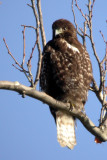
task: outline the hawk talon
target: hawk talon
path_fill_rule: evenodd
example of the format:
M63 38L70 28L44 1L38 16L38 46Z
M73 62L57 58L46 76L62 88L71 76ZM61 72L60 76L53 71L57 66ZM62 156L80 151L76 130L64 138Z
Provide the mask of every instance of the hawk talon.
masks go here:
M70 103L70 107L69 111L73 111L73 110L75 107L73 103Z

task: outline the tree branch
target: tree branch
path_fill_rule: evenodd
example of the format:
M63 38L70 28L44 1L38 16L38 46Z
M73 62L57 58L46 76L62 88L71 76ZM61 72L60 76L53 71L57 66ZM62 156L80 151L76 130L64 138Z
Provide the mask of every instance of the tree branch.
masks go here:
M25 50L25 30L26 26L24 26L24 30L22 31L23 35L23 58L21 66L23 67L25 62L25 55L26 57Z
M107 141L107 130L106 128L102 130L102 128L100 128L96 127L92 121L86 116L86 114L80 111L75 109L75 108L70 107L70 104L68 103L63 103L59 101L56 100L43 92L40 92L34 89L35 88L28 87L19 83L18 81L14 82L6 81L0 81L0 89L2 89L14 91L20 93L22 95L26 95L33 98L37 99L49 105L50 106L51 106L56 109L56 108L59 109L64 110L68 112L72 115L78 118L87 130L91 133L97 137L102 141Z
M44 46L46 42L44 28L43 30L43 25L42 14L40 4L40 0L38 0L38 8L39 6L38 10L40 17L39 17L35 7L35 0L31 0L32 6L32 7L34 14L36 22L36 26L37 30L36 28L36 34L38 38L37 48L38 48L39 55L38 58L39 56L38 60L38 64L37 67L38 65L36 75L34 82L34 87L32 88L36 88L38 80L39 80L40 73L41 67L42 56L42 52L40 44L39 29L39 25L41 27L41 31L42 37L43 46Z
M43 21L41 7L41 0L37 0L37 6L39 15L40 27L40 28L42 39L43 49L45 47L46 43L46 38L44 29L43 25Z
M79 33L78 26L78 25L76 21L76 18L74 10L74 0L72 0L72 11L74 19L74 21L78 35L82 37L83 37L82 33L80 31Z

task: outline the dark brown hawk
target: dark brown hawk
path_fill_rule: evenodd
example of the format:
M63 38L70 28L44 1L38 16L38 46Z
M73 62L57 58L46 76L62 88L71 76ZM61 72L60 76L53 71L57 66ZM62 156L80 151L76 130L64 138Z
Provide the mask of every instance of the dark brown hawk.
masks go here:
M55 21L52 26L53 32L53 36L52 40L47 43L44 49L43 53L42 70L41 68L40 84L42 91L43 91L54 98L63 102L68 102L74 107L77 109L83 110L86 101L89 88L92 81L92 67L89 56L86 50L80 42L78 41L76 33L76 29L74 28L73 24L68 21L64 19L60 19L60 20ZM54 109L50 106L51 113L52 113L55 119L57 127L57 135L58 141L62 147L68 146L71 150L76 145L75 128L75 117L73 117L68 113L64 111Z

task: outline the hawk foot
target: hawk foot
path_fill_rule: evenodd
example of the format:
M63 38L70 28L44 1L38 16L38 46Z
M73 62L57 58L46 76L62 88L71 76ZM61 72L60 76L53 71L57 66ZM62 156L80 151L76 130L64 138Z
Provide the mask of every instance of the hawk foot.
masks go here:
M72 111L75 107L73 103L70 103L70 109L68 110Z

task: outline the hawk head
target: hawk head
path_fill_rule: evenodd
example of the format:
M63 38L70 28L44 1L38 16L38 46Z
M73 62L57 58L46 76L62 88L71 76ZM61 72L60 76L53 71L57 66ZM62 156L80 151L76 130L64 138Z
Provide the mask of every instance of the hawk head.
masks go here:
M53 38L60 37L64 37L69 36L73 38L77 38L76 31L76 30L73 24L67 20L63 19L58 19L60 20L55 21L52 26L53 32Z

